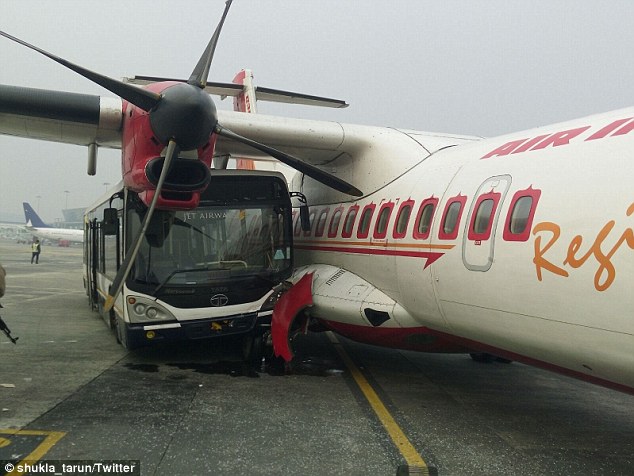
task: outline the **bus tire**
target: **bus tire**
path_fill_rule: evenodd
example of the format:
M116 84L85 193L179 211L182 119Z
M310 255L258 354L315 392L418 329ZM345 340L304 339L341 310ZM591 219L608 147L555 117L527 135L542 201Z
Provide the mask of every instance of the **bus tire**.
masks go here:
M117 343L121 344L125 349L129 349L128 344L127 334L125 331L125 323L121 317L115 317L115 332Z

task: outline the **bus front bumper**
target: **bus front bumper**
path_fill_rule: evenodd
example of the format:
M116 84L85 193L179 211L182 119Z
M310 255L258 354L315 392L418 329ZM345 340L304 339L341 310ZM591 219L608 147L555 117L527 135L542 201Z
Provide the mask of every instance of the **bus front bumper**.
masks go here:
M131 349L160 342L170 342L194 340L211 339L232 335L248 333L254 329L256 325L269 324L271 312L252 313L211 319L204 319L189 321L170 322L161 324L125 324L127 336L127 347Z

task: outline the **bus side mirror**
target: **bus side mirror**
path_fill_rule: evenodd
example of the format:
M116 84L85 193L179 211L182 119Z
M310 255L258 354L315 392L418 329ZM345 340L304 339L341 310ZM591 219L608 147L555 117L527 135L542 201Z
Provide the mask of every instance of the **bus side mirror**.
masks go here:
M305 204L300 206L300 213L301 227L303 231L310 231L311 227L310 219L309 214L309 207Z
M290 197L296 199L300 204L299 208L300 216L301 227L303 231L310 231L311 227L309 213L309 209L306 197L300 192L289 192Z
M119 227L118 212L116 208L106 208L104 211L104 215L103 220L101 226L102 231L104 235L117 235Z

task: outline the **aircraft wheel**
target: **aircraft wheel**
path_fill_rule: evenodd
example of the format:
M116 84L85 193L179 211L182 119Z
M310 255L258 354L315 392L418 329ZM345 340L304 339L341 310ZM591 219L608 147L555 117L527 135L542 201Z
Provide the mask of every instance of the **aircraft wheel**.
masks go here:
M492 354L486 353L470 353L471 358L476 362L485 363L489 363L496 362L508 364L513 361L502 357L496 356Z
M494 355L486 353L470 353L471 358L476 362L483 363L492 363L495 359L496 358Z

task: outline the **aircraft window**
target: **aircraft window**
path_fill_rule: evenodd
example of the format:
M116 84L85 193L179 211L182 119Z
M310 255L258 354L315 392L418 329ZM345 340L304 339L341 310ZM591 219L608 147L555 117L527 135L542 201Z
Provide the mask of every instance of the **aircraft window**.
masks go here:
M331 219L328 232L328 237L335 237L337 234L339 226L343 212L343 208L339 206L335 211Z
M316 210L312 210L309 215L309 220L311 225L311 229L306 231L304 231L304 236L311 236L312 232L313 231L315 226L315 222Z
M329 211L329 207L320 212L317 222L315 232L315 237L319 237L323 236L324 231L326 222L326 219Z
M496 213L497 206L502 194L492 191L489 193L479 196L475 203L468 234L468 239L476 241L488 240L491 235L494 217Z
M458 215L462 205L458 202L453 202L450 206L447 213L446 218L443 225L443 230L445 234L452 234L456 227L458 220Z
M536 190L529 187L529 189L518 191L514 196L509 207L510 212L507 217L503 237L505 241L527 241L529 238L533 220L539 198L541 194L541 190Z
M296 220L294 228L294 236L300 236L301 232L301 219L299 218L299 214L297 214Z
M494 205L494 200L488 199L481 202L477 210L474 222L472 227L472 231L477 234L481 234L485 233L488 228L492 218L493 207Z
M450 199L445 208L442 220L442 225L439 231L439 239L455 239L458 234L459 225L465 203L467 197L460 195L451 199Z
M427 239L429 236L435 209L438 203L438 199L434 198L428 198L420 206L416 222L415 221L413 236L417 239Z
M394 202L389 202L381 206L375 227L374 232L374 238L380 239L385 238L390 217L392 211L394 206Z
M393 238L401 238L405 237L407 230L411 213L414 203L412 200L404 201L399 209L393 233Z
M364 238L368 237L371 220L376 207L373 203L369 205L365 206L361 215L360 222L357 233L357 238Z
M522 197L517 201L511 214L510 231L513 234L522 234L526 229L528 221L528 217L532 208L533 198L529 196Z
M342 237L348 238L352 235L352 231L355 223L357 214L358 214L359 206L356 205L351 207L346 216L342 232Z

